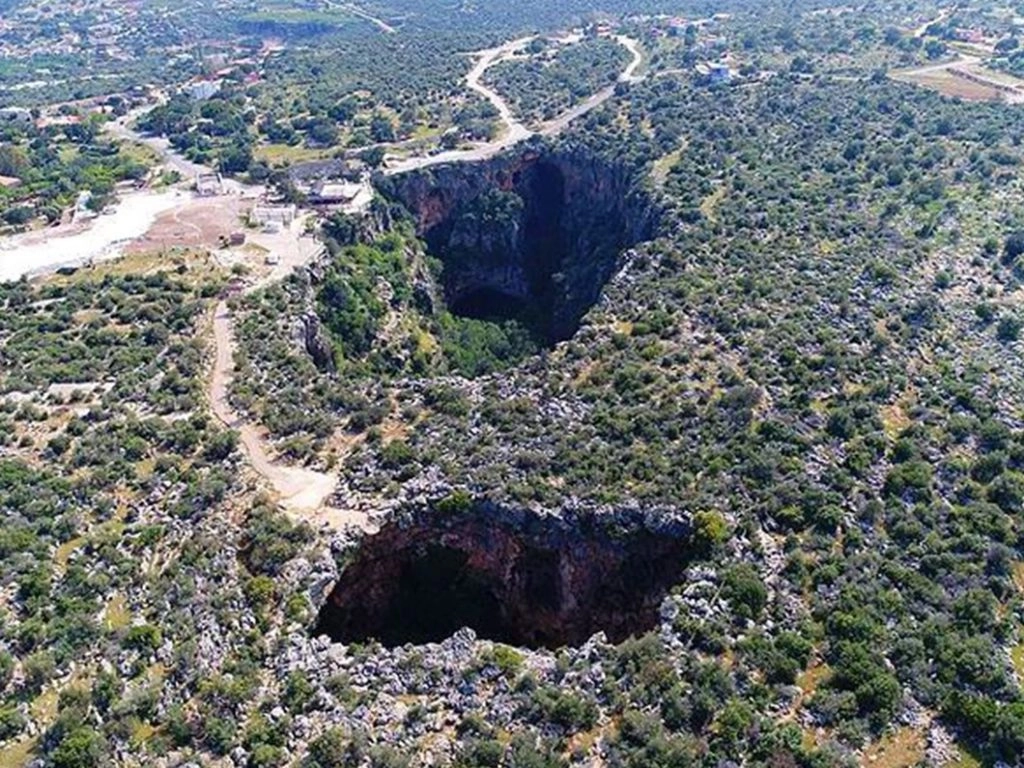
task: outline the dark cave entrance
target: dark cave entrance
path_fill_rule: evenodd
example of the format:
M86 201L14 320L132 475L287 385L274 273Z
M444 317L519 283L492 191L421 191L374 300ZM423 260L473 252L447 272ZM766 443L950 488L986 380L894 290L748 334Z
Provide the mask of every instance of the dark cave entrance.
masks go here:
M565 181L562 173L554 164L540 163L532 169L527 184L529 190L522 236L522 250L529 289L537 310L536 329L546 343L551 344L564 339L555 329L553 314L557 299L555 282L555 275L559 273L566 255L566 234L563 229L563 215L565 204Z
M556 278L566 256L565 209L565 180L561 170L553 164L540 162L514 175L511 189L500 192L492 190L472 200L457 214L427 235L427 241L444 265L442 280L449 309L454 316L499 323L514 322L520 324L540 346L551 346L564 337L556 329L554 316L558 300Z
M652 235L658 214L643 194L634 194L631 179L623 169L587 155L541 154L438 169L428 176L411 174L390 180L390 194L405 205L419 221L417 232L442 266L440 281L448 310L456 317L499 323L515 322L524 328L538 347L550 347L573 336L615 269L621 252Z
M481 287L461 295L450 304L450 311L457 316L494 322L503 322L511 320L526 324L531 322L535 314L529 300L510 295L489 287Z
M315 632L345 643L378 640L387 647L438 642L469 626L482 638L530 648L579 645L600 630L614 643L656 627L659 605L670 587L678 581L689 559L688 533L656 534L641 528L613 533L598 526L567 527L560 521L549 523L540 518L526 528L480 515L458 522L425 519L411 526L390 525L364 541L341 575L319 617Z

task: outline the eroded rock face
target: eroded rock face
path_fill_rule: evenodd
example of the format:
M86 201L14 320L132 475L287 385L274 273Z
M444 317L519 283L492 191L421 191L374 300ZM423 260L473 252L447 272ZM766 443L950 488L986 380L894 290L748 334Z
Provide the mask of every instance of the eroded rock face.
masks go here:
M654 531L637 515L628 519L579 514L564 518L482 506L468 513L455 515L423 511L406 520L391 523L363 542L343 571L319 617L317 632L346 643L377 639L387 646L441 641L466 626L482 637L524 647L556 647L581 644L601 630L615 643L657 625L659 607L668 590L680 579L690 557L689 524L678 521L663 523Z
M305 349L319 370L332 372L336 371L333 349L316 312L311 311L302 317L302 337Z
M447 166L393 177L383 182L382 191L412 212L419 235L426 241L431 252L444 262L443 282L448 305L455 314L486 319L519 319L548 344L569 338L612 274L622 251L653 236L659 216L651 200L636 188L625 166L612 165L585 152L527 150L480 163Z

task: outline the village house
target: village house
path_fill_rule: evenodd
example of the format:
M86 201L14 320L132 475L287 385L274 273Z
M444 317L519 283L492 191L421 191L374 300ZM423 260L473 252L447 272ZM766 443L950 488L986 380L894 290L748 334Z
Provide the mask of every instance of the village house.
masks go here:
M201 197L213 197L223 194L223 181L222 176L218 173L201 173L196 176L195 182L197 194Z
M186 94L194 101L204 101L211 98L221 90L222 84L222 80L203 80L196 82L187 84L183 89Z
M260 203L254 206L250 214L250 221L253 225L264 227L270 226L285 227L290 226L296 218L297 210L295 204L284 205L278 204Z

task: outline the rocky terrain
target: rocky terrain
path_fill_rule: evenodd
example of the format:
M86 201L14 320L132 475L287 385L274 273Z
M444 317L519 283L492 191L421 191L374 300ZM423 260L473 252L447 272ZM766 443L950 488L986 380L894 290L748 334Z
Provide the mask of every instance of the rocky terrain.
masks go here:
M485 160L377 178L377 199L359 216L325 213L318 227L324 255L283 280L245 291L246 269L222 270L205 253L157 253L0 290L0 765L267 768L770 766L1014 765L1024 753L1024 538L1024 372L1020 364L1024 262L1024 133L1017 114L1002 104L963 104L886 78L880 64L925 57L917 15L877 3L863 13L773 4L729 18L682 26L653 15L630 28L650 53L651 76L619 86L567 133ZM213 333L227 308L235 347L224 421L249 425L271 464L338 480L328 506L366 522L358 530L287 505L256 473L238 435L211 414L207 384L231 351ZM720 83L689 68L715 55L738 79Z

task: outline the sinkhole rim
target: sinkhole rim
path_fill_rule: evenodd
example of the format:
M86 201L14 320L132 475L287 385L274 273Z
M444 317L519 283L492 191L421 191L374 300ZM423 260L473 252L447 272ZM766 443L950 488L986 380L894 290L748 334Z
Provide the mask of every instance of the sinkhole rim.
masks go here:
M503 154L480 163L443 165L389 178L383 194L409 212L428 254L444 265L439 280L446 306L453 316L502 324L509 321L518 323L540 349L550 349L577 336L587 315L600 300L626 251L655 239L661 224L661 210L655 197L642 187L627 165L591 152L547 147ZM503 306L491 315L476 306L476 294L489 289ZM505 206L487 200L502 194L514 194L519 203ZM484 213L497 211L498 226Z
M481 639L532 650L579 647L601 631L613 644L658 628L661 604L674 586L679 584L696 551L688 531L669 534L641 526L625 530L608 525L545 523L542 518L509 520L478 514L455 520L434 514L410 522L386 524L380 531L364 538L354 549L319 610L312 633L346 644L376 642L389 648L440 643L467 626Z

